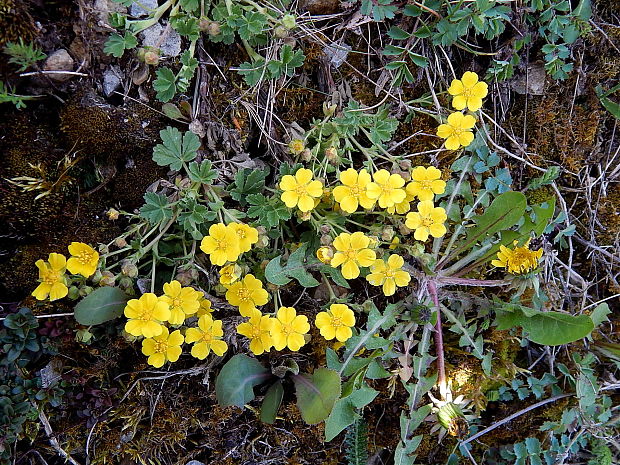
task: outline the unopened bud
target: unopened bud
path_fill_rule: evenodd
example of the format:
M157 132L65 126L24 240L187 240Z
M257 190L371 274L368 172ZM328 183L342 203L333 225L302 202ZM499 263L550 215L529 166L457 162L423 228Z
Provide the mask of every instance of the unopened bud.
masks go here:
M133 281L130 277L126 276L124 276L119 279L118 284L118 285L123 291L127 292L131 290L133 290Z
M293 139L288 145L289 150L292 154L297 155L301 154L304 151L305 147L304 141L300 139Z
M323 235L320 237L320 241L321 245L327 246L332 244L332 237L329 235Z
M79 295L83 297L89 295L93 290L93 288L89 286L85 286L79 289Z
M290 31L296 27L296 17L290 14L287 14L282 17L281 23L283 27Z
M98 250L100 252L98 253L105 254L109 253L109 247L105 244L101 244L98 246Z
M404 223L403 223L398 226L398 229L401 235L407 235L411 233L413 231L407 227Z
M323 263L326 264L330 264L331 260L332 259L334 255L334 251L332 247L330 247L325 246L319 248L316 253L317 258Z
M325 224L320 226L320 232L325 235L325 234L329 234L331 232L331 228L329 225Z
M99 282L100 287L101 286L114 286L116 278L116 277L112 272L108 271L104 271Z
M115 238L114 244L116 247L120 249L126 247L128 244L125 238L121 237L120 237L116 239Z
M80 295L79 293L79 289L75 286L71 286L68 291L68 298L72 300L74 300L78 299Z
M138 269L136 265L132 261L128 260L122 260L121 263L121 270L122 274L131 278L133 278L137 277L138 273Z
M294 49L297 44L296 40L293 37L289 36L282 39L284 45L287 45Z
M276 26L274 29L274 34L276 38L282 39L289 36L289 30L283 26Z
M221 27L219 23L214 21L212 21L207 27L207 34L211 36L218 36L221 32Z
M159 64L159 54L155 51L152 50L147 52L144 55L144 62L148 65L155 66Z
M400 169L405 170L411 170L411 166L412 166L411 160L407 159L406 159L399 161L399 165Z
M369 235L371 236L366 236L368 237L370 241L368 247L369 248L373 249L377 247L379 245L379 241L377 236Z
M178 272L175 278L182 286L190 286L198 276L198 272L193 268L188 270L182 270Z
M337 165L339 162L338 151L336 147L332 146L325 150L325 156L329 162L329 163L333 165Z
M333 104L328 106L327 102L323 102L323 110L324 116L329 117L333 116L337 108L337 105Z
M113 208L110 208L106 213L107 216L109 220L114 221L118 219L119 217L120 212L117 210Z
M387 226L382 229L381 234L381 239L384 241L391 241L394 236L395 232L392 226Z
M304 162L308 162L311 161L313 156L311 150L306 148L301 153L300 157Z
M303 212L300 211L298 216L301 221L306 221L310 220L311 216L311 211Z
M208 28L211 23L212 22L208 19L203 17L204 18L201 18L198 25L200 30L200 31L205 33L208 32Z
M456 404L449 402L442 406L437 413L437 417L439 422L448 432L451 436L460 437L466 435L469 429L469 426L465 417L460 408Z

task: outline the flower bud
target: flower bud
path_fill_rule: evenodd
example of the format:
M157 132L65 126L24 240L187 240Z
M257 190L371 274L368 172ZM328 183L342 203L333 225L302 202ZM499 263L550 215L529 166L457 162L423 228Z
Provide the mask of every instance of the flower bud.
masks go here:
M311 160L313 156L311 150L306 148L301 152L300 159L301 157L302 161L307 162L311 161Z
M208 29L211 23L211 21L207 18L204 17L199 20L199 24L198 25L201 32L206 33L208 32Z
M151 51L147 51L144 55L144 62L148 65L155 66L159 64L159 57L160 59L158 52L153 50L149 50Z
M85 286L80 289L79 290L79 295L83 297L89 295L93 290L93 288L89 286Z
M411 170L412 165L411 160L407 159L406 159L399 161L399 166L401 170L407 171Z
M330 233L331 232L331 228L329 225L325 224L320 226L320 230L321 234L326 235Z
M138 269L136 265L132 261L128 260L122 260L121 263L121 270L122 274L131 278L133 278L137 277L138 273Z
M294 49L295 48L297 44L296 40L292 37L289 36L282 39L283 43L283 45L289 45L290 47Z
M219 23L215 21L212 21L207 27L207 34L211 36L218 36L221 32L221 27Z
M304 151L305 147L304 141L300 139L294 139L289 142L288 147L290 152L295 155L299 155L300 154Z
M325 156L329 162L329 163L333 165L337 165L339 163L339 159L337 147L331 146L325 150Z
M401 235L407 235L411 233L413 231L407 227L404 223L400 224L399 223L398 229Z
M276 38L282 39L288 37L289 33L289 30L283 26L279 25L274 28L274 34Z
M311 211L306 212L302 212L300 211L298 215L299 219L302 221L306 221L310 220L311 216Z
M128 293L130 293L127 291L133 291L133 281L130 277L126 276L124 276L120 278L118 282L118 286L124 291Z
M198 278L198 274L197 270L193 269L179 271L176 276L175 279L180 282L182 286L189 286Z
M116 278L116 277L112 272L108 271L104 271L99 282L100 287L101 286L114 286Z
M145 48L139 48L136 52L136 56L138 60L144 62L145 55L147 51Z
M446 429L451 436L460 437L468 433L469 426L465 417L460 408L456 404L449 402L438 409L437 416L438 420L442 427Z
M334 251L332 247L323 246L318 249L316 253L317 258L323 263L326 264L330 264L331 260L332 259L334 255Z
M98 253L105 254L109 253L109 247L105 244L101 244L98 246L98 250L100 252Z
M327 102L323 102L323 112L325 117L330 117L334 115L337 108L337 104L328 105Z
M106 213L107 216L109 220L114 221L118 219L119 217L120 212L117 210L113 208L110 208Z
M333 241L331 236L329 235L323 235L320 237L320 241L321 245L326 246L327 246L331 245Z
M88 343L93 338L93 334L87 329L78 329L76 332L75 338L76 342L83 343Z
M102 273L98 268L93 275L92 274L91 281L95 284L99 284L102 278Z
M369 236L367 236L370 240L368 247L368 248L372 249L376 248L379 244L379 241L377 236L371 235Z
M127 246L128 244L124 237L120 237L115 239L114 244L117 248L121 249Z
M395 234L395 232L392 226L387 226L382 229L381 234L381 239L384 241L391 241Z
M80 297L79 290L76 286L70 286L68 292L68 298L72 300L76 300Z
M281 23L283 27L290 31L296 27L296 20L295 16L290 14L287 14L282 17Z

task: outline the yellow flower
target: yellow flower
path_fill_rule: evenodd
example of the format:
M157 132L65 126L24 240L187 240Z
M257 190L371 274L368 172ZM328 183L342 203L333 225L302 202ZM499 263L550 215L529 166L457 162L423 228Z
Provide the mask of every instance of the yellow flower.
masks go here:
M351 327L355 326L355 317L353 312L347 305L341 304L332 304L327 312L319 312L316 317L315 324L320 331L320 334L327 340L331 340L335 338L340 342L344 342L352 336L352 332Z
M170 314L168 322L173 325L181 325L185 320L186 316L192 315L196 313L200 307L200 301L199 303L200 293L190 287L182 287L179 281L174 280L169 283L164 283L163 288L164 294L158 298L169 306Z
M305 145L303 140L299 139L294 139L289 142L288 146L291 153L298 155L305 149Z
M143 336L147 338L160 335L165 329L160 323L169 319L170 315L169 305L161 300L153 293L145 293L138 299L132 299L128 301L124 310L124 315L129 319L125 326L125 331L134 336Z
M213 312L212 303L211 301L206 298L199 291L199 302L200 306L197 312L196 311L196 316L199 318L204 315L209 315Z
M66 268L66 259L62 254L50 253L47 262L43 260L37 260L35 264L39 271L39 277L40 283L31 294L38 300L45 300L49 296L51 301L57 300L65 297L68 293L68 288L66 284L65 272Z
M321 197L323 193L323 187L321 182L317 180L312 180L313 175L312 171L301 167L294 175L285 175L280 182L279 187L284 191L281 195L281 200L285 203L287 207L292 208L296 206L303 212L307 212L311 210L315 207L315 200Z
M142 342L142 353L148 357L147 363L159 369L167 361L176 362L179 358L182 351L181 346L185 340L178 329L169 334L168 328L162 327L162 332L158 335L151 338L144 339Z
M376 258L375 252L369 249L370 239L361 232L356 232L352 234L342 233L336 237L333 243L334 247L337 251L330 262L331 266L335 268L342 265L342 274L345 279L354 279L358 277L360 273L359 266L366 267L371 265Z
M461 80L455 79L452 82L447 92L454 97L452 104L455 109L462 110L467 107L470 111L478 111L482 106L482 99L488 95L488 86L485 82L479 81L478 74L468 71L463 74Z
M441 175L441 171L433 166L426 168L422 166L416 166L412 172L412 182L409 183L406 188L407 192L412 195L417 197L420 201L433 200L435 194L441 194L445 192L446 182L440 179Z
M215 265L220 266L224 265L228 261L234 262L240 254L239 239L234 230L222 223L218 223L210 226L209 231L209 236L204 237L201 242L200 249L207 254L209 254L211 262Z
M364 169L360 170L359 174L354 168L350 168L345 171L340 173L339 178L343 185L335 187L333 191L334 198L339 204L341 209L346 212L351 213L355 212L360 204L365 209L371 209L376 201L368 197L367 192L367 187L371 182L371 175Z
M381 208L388 208L403 201L406 197L406 193L403 187L405 183L404 179L398 174L390 174L386 169L381 169L373 174L373 181L367 187L367 196L371 199L376 199Z
M317 249L316 254L317 258L323 263L326 264L330 264L331 261L334 255L334 252L332 248L327 246L324 246Z
M220 283L226 286L230 285L239 279L241 272L241 268L235 263L231 263L226 265L220 269Z
M445 144L446 149L451 150L456 150L461 146L465 147L471 144L474 138L474 136L471 130L475 125L476 119L471 115L464 115L460 112L454 112L448 116L447 124L441 124L436 131L438 136L446 139Z
M67 262L67 268L71 274L79 274L85 277L89 277L96 271L99 258L99 253L88 245L80 242L72 242L68 247L69 252L71 255Z
M271 330L273 345L276 350L281 350L287 347L293 351L298 351L305 343L304 335L309 331L310 327L306 315L297 315L296 310L292 307L280 307L276 315L276 319Z
M447 218L445 210L440 207L434 207L433 201L423 201L418 203L418 212L411 212L407 214L405 224L408 229L415 230L414 237L417 241L427 241L429 234L436 238L441 237L447 232L444 223Z
M251 315L256 306L260 306L266 304L269 298L267 291L263 289L261 281L255 278L252 274L248 274L243 279L232 284L228 289L226 293L226 299L231 305L238 306L241 315L247 317Z
M408 285L411 279L410 274L402 270L404 263L404 259L400 256L396 254L391 254L386 264L382 259L377 259L370 269L370 273L366 278L371 285L376 286L382 286L383 292L386 296L390 296L394 294L397 287L404 287Z
M275 320L267 315L262 315L260 311L255 308L249 315L249 321L237 325L237 332L240 334L249 338L250 342L249 348L255 355L259 355L264 352L268 352L273 345L272 341L271 332Z
M191 350L191 355L197 359L204 360L212 350L216 355L221 356L227 351L228 347L227 343L221 340L223 333L221 320L215 320L207 314L200 317L198 321L198 328L188 328L186 332L185 339L185 343L194 343Z
M246 224L242 223L233 223L228 226L235 232L238 237L238 246L241 253L250 251L252 245L258 241L258 231L254 228Z
M538 266L538 262L543 253L543 249L539 249L535 251L530 250L529 247L530 239L522 246L518 247L518 241L513 242L514 249L509 249L503 245L500 245L500 250L497 254L497 259L491 261L491 264L497 267L504 267L509 272L516 275L527 273L533 270Z
M386 209L388 213L392 214L396 213L402 215L408 213L410 210L410 204L415 198L415 196L406 191L406 195L405 199L401 202L394 205Z

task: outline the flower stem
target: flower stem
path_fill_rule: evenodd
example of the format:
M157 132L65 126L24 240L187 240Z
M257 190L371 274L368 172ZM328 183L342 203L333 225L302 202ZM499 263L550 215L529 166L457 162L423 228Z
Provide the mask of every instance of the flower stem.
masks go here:
M427 282L427 288L437 312L437 321L435 327L435 342L438 373L438 382L441 398L441 400L445 400L444 395L447 387L446 380L444 355L443 344L443 339L441 317L441 310L438 298L436 282L432 279Z

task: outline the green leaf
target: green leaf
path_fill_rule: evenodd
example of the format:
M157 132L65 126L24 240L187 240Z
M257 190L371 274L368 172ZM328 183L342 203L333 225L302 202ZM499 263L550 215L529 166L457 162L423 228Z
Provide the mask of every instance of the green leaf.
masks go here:
M546 170L544 174L539 177L532 179L527 185L526 189L537 189L543 186L550 184L557 179L560 174L561 170L560 166L552 166Z
M354 423L355 420L361 417L356 411L351 403L349 398L345 397L337 400L333 408L325 422L325 441L332 441L336 436L350 425Z
M302 66L305 56L302 50L298 50L294 51L290 45L284 45L280 51L280 55L279 60L272 60L266 65L273 78L277 78L283 75L289 76L293 76L295 72L295 68Z
M98 325L117 318L122 315L127 302L129 298L124 292L117 288L113 287L102 287L95 290L79 302L75 308L75 318L78 323L85 326Z
M620 89L620 84L617 85L609 91L605 92L602 89L601 85L597 85L595 88L595 91L600 101L604 108L612 114L616 119L620 119L620 104L614 102L608 98L608 95Z
M411 34L396 26L392 26L389 30L388 32L388 36L393 39L398 40L405 40L410 38Z
M269 78L270 76L266 68L265 61L263 60L257 60L253 62L245 62L240 64L237 72L244 77L247 84L252 87L256 85L258 82L264 78Z
M194 17L181 16L170 21L174 29L182 36L187 37L191 41L196 41L200 36L200 30L198 24L198 19Z
M104 46L104 53L111 55L117 58L122 57L126 49L130 49L136 47L138 42L135 36L129 31L125 31L124 37L114 33L109 37Z
M153 151L153 159L159 166L170 166L171 170L179 171L183 165L183 162L188 162L195 159L200 145L200 140L194 133L187 131L183 136L177 128L168 127L160 131L160 136L163 143L156 145Z
M255 222L267 228L274 228L278 226L281 221L285 221L291 219L291 210L287 208L285 204L281 201L279 197L275 196L268 198L261 194L252 194L248 196L248 201L251 205L248 209L247 213L250 218L258 218Z
M151 192L147 192L144 196L145 204L140 209L140 216L144 218L154 225L170 219L173 213L167 197L162 194L159 194Z
M243 206L247 205L247 196L251 194L256 194L262 192L265 186L265 180L269 172L268 168L265 170L247 169L247 168L238 171L235 176L235 182L229 187L229 191L232 198L237 201Z
M297 280L299 284L306 288L318 286L320 284L311 274L306 271L306 262L305 257L308 243L305 243L290 255L285 266L281 266L281 261L282 255L276 257L269 262L265 269L265 277L270 283L283 286L289 283L293 278Z
M176 92L176 76L168 67L162 67L155 72L157 77L153 84L153 89L157 92L156 97L160 102L167 102L173 98Z
M199 6L199 1L197 0L180 0L179 3L181 6L181 8L187 12L192 12L197 10Z
M571 12L580 19L587 22L591 19L592 13L591 0L581 0L577 7Z
M554 311L544 312L518 305L504 303L496 310L497 316L498 329L502 330L517 326L522 327L525 333L525 337L531 341L543 345L556 346L576 341L589 335L594 328L594 323L588 315L571 315Z
M162 112L169 118L174 119L187 120L187 117L183 115L183 114L179 108L175 105L171 103L165 103L162 107Z
M296 387L297 405L305 422L309 424L316 424L324 420L328 417L341 393L341 383L339 375L336 371L326 368L319 368L311 375L297 375L292 377Z
M191 181L196 182L203 184L211 184L218 176L218 172L212 168L212 164L210 160L206 160L200 163L194 162L189 163L188 168L188 173Z
M274 384L270 386L266 393L262 403L260 414L261 421L270 424L274 423L283 398L284 392L281 380L277 380Z
M265 15L257 12L248 12L237 21L238 29L237 31L242 40L251 40L255 36L260 35L267 24L267 19Z
M232 357L222 368L216 379L216 395L218 402L221 406L233 406L242 407L254 399L253 387L262 383L271 376L266 368L261 365L257 360L243 354L237 354Z
M606 321L610 321L608 315L611 311L607 303L601 303L594 309L590 315L590 319L591 318L595 327L597 327L601 324Z

